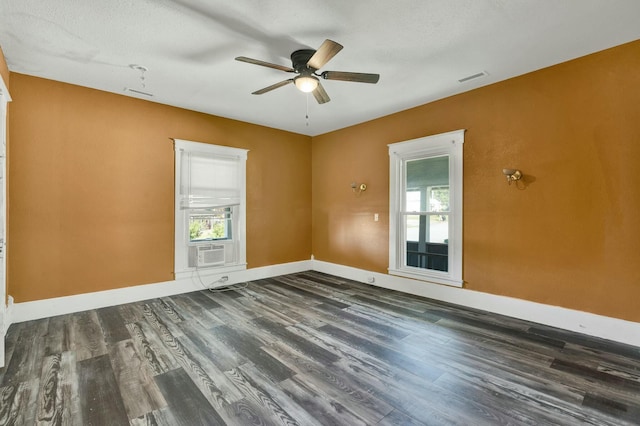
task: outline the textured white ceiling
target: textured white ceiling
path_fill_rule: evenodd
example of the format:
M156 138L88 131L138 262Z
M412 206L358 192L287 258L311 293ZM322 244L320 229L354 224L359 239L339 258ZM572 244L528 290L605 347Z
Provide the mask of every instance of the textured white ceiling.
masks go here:
M234 0L0 0L0 42L11 71L146 99L122 90L126 87L153 93L153 101L313 136L352 125L640 38L640 0L314 0ZM317 48L327 37L345 46L322 70L380 73L381 77L377 85L336 81L322 81L332 101L322 105L289 85L258 97L250 92L289 78L290 74L233 60L239 55L290 66L289 53L300 48ZM130 68L131 63L148 67L143 89L139 72ZM486 70L488 76L461 84L457 80ZM308 100L309 124L305 118Z

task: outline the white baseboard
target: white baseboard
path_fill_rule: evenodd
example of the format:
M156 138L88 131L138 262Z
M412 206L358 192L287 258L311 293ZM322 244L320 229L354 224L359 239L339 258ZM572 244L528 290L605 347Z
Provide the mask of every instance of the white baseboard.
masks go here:
M122 304L185 293L204 289L199 279L210 287L217 287L229 285L281 275L305 271L312 269L311 260L247 269L242 271L223 273L209 273L205 270L201 270L200 278L195 275L189 278L183 278L173 281L128 287L118 289L19 303L14 304L10 322L15 323L49 317ZM217 282L221 276L228 276L228 280L223 283Z
M640 347L640 323L633 322L560 307L470 290L409 279L316 260L312 260L313 270L385 288L499 314L559 328L592 336Z
M223 275L228 276L230 280L210 287L233 284L311 270L325 273L381 287L508 316L640 347L640 323L632 322L575 310L507 297L409 279L316 260L309 260L269 266L222 274L201 275L202 281L209 283L215 282ZM198 278L194 276L173 281L129 287L105 291L13 304L12 312L4 318L8 324L77 312L190 292L204 289Z

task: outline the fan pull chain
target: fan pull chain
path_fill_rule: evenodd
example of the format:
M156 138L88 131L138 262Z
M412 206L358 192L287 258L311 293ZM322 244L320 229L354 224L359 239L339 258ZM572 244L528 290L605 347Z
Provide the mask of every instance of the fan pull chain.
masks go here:
M309 95L307 92L306 97L306 116L305 114L306 121L306 125L308 128L309 124Z

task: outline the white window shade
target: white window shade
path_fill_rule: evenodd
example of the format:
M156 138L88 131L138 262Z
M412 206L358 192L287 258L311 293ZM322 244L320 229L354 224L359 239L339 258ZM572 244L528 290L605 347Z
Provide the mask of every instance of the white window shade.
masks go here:
M239 156L227 156L201 152L189 152L182 150L180 154L181 158L180 195L180 209L187 209L212 208L239 205L241 201L244 181L243 174L243 159Z

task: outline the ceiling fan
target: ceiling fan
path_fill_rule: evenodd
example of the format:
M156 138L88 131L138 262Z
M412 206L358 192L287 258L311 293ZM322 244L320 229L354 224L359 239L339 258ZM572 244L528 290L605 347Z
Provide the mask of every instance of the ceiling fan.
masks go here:
M333 71L317 72L344 47L338 43L327 38L317 50L305 49L294 51L291 55L292 67L284 66L242 56L235 57L236 60L267 67L299 75L253 92L254 95L260 95L292 83L301 91L307 93L311 92L320 105L331 100L320 83L319 78L327 80L336 80L376 84L379 79L379 74Z

